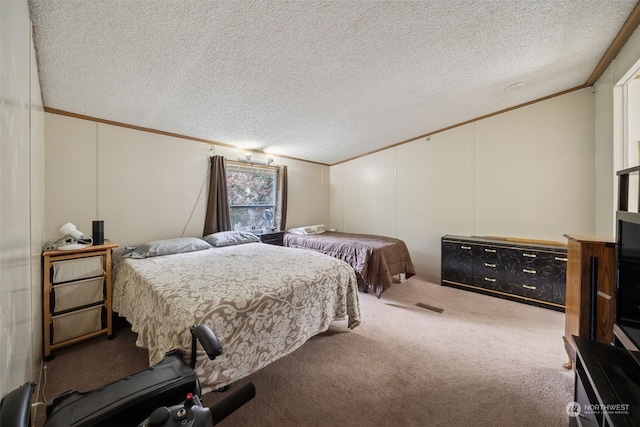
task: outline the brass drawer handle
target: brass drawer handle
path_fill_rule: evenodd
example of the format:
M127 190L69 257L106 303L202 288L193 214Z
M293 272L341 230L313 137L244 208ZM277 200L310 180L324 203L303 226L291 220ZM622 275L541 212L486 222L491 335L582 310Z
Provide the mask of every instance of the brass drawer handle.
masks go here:
M535 270L527 269L526 269L521 270L525 273L534 274L536 274L536 271Z
M468 250L472 249L471 248L470 246L461 246L461 249Z
M555 257L554 259L557 261L564 261L566 262L568 260L565 256L564 258L562 257Z
M523 288L532 290L536 290L536 286L524 285L522 285Z
M496 279L492 278L489 278L485 277L484 280L490 282L496 282Z
M526 257L532 258L536 258L537 256L536 254L524 253L523 252L523 256Z
M494 249L489 249L485 248L484 251L490 253L494 253L497 251Z
M496 266L496 264L484 263L484 266L487 267L495 268Z

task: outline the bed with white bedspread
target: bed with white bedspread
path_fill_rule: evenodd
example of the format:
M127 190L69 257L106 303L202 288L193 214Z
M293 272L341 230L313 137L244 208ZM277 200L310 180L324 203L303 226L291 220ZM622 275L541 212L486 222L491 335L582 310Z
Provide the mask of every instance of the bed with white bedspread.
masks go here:
M191 338L189 327L195 324L205 324L212 328L222 344L223 353L211 362L199 347L196 370L205 392L227 385L257 371L298 348L311 337L327 330L331 322L345 320L349 330L360 324L357 280L352 268L342 261L316 252L281 247L260 243L243 244L141 259L124 258L118 261L114 270L113 295L113 310L127 319L138 336L136 344L149 350L149 364L159 362L167 351L179 348L189 357Z

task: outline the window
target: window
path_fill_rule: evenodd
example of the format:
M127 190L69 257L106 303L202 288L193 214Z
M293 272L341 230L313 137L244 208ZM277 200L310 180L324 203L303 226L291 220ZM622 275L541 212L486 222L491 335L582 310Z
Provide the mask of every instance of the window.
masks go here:
M237 231L258 230L274 227L274 216L276 205L276 194L277 174L274 168L228 164L227 169L227 185L232 229Z

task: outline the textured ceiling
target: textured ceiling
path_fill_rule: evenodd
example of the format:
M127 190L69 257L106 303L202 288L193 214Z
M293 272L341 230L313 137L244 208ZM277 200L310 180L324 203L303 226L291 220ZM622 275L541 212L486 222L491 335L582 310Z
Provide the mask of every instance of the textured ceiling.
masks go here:
M113 0L91 1L67 0L30 0L30 4L44 105L49 108L108 120L326 164L333 164L494 112L584 85L636 4L636 0L509 0L335 1L225 0L217 1Z

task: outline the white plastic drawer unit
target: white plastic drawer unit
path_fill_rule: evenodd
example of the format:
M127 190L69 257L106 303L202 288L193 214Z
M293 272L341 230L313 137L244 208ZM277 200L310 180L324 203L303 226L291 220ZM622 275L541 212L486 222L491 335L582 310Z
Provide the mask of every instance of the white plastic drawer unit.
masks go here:
M104 299L104 276L52 285L52 311L56 314L67 310L102 302Z
M102 276L105 274L102 255L83 258L52 262L53 271L52 282L55 284Z
M63 314L52 316L52 344L68 340L101 330L102 328L102 312L103 306L99 305Z

